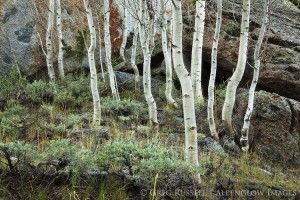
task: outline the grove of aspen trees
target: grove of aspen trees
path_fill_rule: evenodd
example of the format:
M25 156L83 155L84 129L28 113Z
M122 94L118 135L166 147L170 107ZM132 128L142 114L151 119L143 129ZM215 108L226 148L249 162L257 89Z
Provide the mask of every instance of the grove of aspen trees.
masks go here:
M83 199L119 200L128 199L174 200L185 199L300 199L300 2L295 0L93 0L0 0L0 199Z

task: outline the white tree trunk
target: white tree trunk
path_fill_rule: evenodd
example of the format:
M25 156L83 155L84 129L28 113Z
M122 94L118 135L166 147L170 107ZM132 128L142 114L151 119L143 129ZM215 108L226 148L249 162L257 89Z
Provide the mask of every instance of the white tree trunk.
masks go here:
M253 109L255 94L255 89L258 81L260 64L260 51L261 47L265 34L266 29L268 22L268 17L269 0L266 0L264 6L263 16L262 23L257 43L255 47L254 56L254 69L252 82L249 90L249 94L248 105L246 113L244 117L244 122L243 127L241 133L242 135L240 140L241 142L243 152L244 151L248 151L249 147L249 141L248 137L249 133L250 121Z
M173 26L172 33L172 54L174 65L175 70L180 81L181 86L182 90L183 106L184 115L185 131L185 159L189 162L194 166L199 167L198 154L197 131L195 113L194 96L191 78L188 71L186 69L183 61L182 44L182 30L183 26L182 21L182 17L181 0L173 0L172 7L172 22ZM200 184L200 175L196 175L196 181Z
M139 72L138 68L136 64L136 56L137 44L139 31L137 30L139 29L138 22L135 22L135 25L133 39L132 49L131 56L131 65L133 69L135 77L135 91L138 91L139 89L139 78L140 80Z
M93 122L95 126L99 126L100 125L101 115L100 98L98 90L98 84L97 73L96 69L95 62L94 54L96 46L96 32L93 20L92 11L90 5L89 0L83 0L87 16L90 34L91 43L89 48L88 51L88 57L90 69L91 79L91 88L93 99L94 109L93 118Z
M109 75L110 85L112 93L114 99L119 100L120 100L119 94L118 92L116 80L114 72L112 67L111 58L111 46L110 29L109 31L110 23L110 9L109 0L103 0L104 18L104 27L105 35L104 35L106 54L105 59L108 72Z
M56 0L57 12L57 19L56 24L57 22L57 30L59 43L58 62L58 69L59 75L62 79L65 75L64 71L64 67L63 58L64 58L63 45L62 41L63 39L62 28L61 11L61 2L60 0Z
M193 38L192 56L191 65L191 75L194 92L195 99L200 102L204 100L201 83L202 60L202 55L203 37L204 33L205 13L205 4L206 4L205 0L197 0L196 3L196 9L195 22Z
M54 18L54 0L50 0L49 2L48 17L48 26L46 36L46 37L47 56L46 57L47 61L48 75L49 75L50 83L53 84L55 83L55 73L53 65L53 51L52 38L53 34Z
M120 56L123 62L124 61L126 60L125 57L125 49L127 41L128 28L127 23L128 23L127 20L128 11L127 10L127 6L126 1L128 0L124 0L123 3L123 13L124 11L122 20L123 32L123 38L120 50Z
M167 33L168 23L168 18L166 13L166 9L165 2L162 0L160 1L162 12L162 37L162 45L164 57L166 68L166 88L165 92L167 103L174 106L175 108L179 108L179 107L175 100L173 99L172 94L173 81L172 74L172 67L171 52L169 46L171 38L169 38L167 37L171 35Z
M211 60L211 70L209 83L208 90L208 118L209 126L211 135L217 140L219 140L218 133L216 127L214 116L214 104L215 96L214 92L215 88L215 81L217 69L217 57L219 38L220 30L222 22L222 0L217 0L217 8L216 25L213 43L212 47Z
M96 13L97 17L98 27L98 35L99 51L99 58L101 73L103 82L105 83L105 78L103 65L102 54L102 43L101 28L100 21L98 13ZM102 5L101 3L100 7Z
M144 59L143 70L143 82L144 94L148 105L149 111L149 115L150 125L154 124L158 124L157 113L157 107L151 91L151 56L152 50L150 46L151 40L153 39L154 25L154 18L148 20L147 17L149 18L148 12L146 12L147 7L146 4L145 0L139 0L140 4L139 17L140 24L139 22L139 32L140 40L143 52Z
M224 128L226 133L230 135L234 133L235 131L232 124L232 118L233 108L235 103L236 97L236 91L239 84L243 76L246 64L247 58L248 41L249 29L250 7L250 0L243 0L242 16L241 27L240 42L239 49L238 62L235 70L232 76L229 80L226 90L226 95L225 100L222 111L222 117Z

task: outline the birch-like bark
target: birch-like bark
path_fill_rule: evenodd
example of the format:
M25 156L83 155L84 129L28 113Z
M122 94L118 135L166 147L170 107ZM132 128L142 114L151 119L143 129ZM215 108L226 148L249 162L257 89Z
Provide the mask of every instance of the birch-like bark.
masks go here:
M185 157L186 161L190 163L194 166L199 167L198 154L197 131L195 113L194 96L191 78L185 66L183 61L182 42L182 31L183 27L182 20L182 15L181 0L172 0L172 23L173 27L172 32L172 54L174 66L175 70L180 81L181 86L182 90L183 106L184 115L185 131ZM200 176L201 175L197 174L195 180L200 184Z
M191 65L191 75L194 92L195 99L199 102L204 101L204 97L203 96L201 83L202 59L202 55L203 37L204 33L205 15L205 4L206 4L205 0L197 0L196 3L196 9L195 22L193 38L192 56Z
M105 83L105 78L103 65L102 54L102 43L101 28L99 16L97 12L96 12L98 27L98 35L99 51L99 58L101 73L103 82ZM103 4L99 5L102 6L102 5Z
M247 58L248 41L249 29L250 7L250 0L243 0L242 11L241 31L240 35L240 39L238 59L237 65L235 70L232 76L229 80L226 90L226 95L225 100L222 111L222 117L224 128L226 133L230 135L234 134L235 131L232 124L232 118L233 108L235 103L236 97L236 91L239 84L243 76L246 64Z
M91 77L90 78L91 84L91 88L93 99L94 108L93 119L93 123L96 127L100 125L101 115L100 98L98 90L98 84L97 73L96 68L94 55L96 46L96 32L93 20L92 11L90 5L89 0L83 0L87 16L90 34L91 43L89 48L88 51L88 58L90 70Z
M54 85L55 83L55 73L53 65L53 49L52 38L53 34L54 18L54 9L55 5L54 4L54 0L49 0L48 19L48 26L46 36L46 44L47 54L46 58L47 62L48 74L50 81L50 83Z
M250 121L253 110L254 101L255 95L255 89L258 81L260 64L260 51L265 34L267 25L268 23L268 17L269 0L266 0L264 6L263 16L262 23L257 43L256 44L254 54L254 69L252 82L249 91L248 105L246 113L244 117L244 122L241 134L242 135L240 141L242 146L242 150L246 152L247 151L249 150L249 138L248 140L249 133Z
M217 9L216 24L212 48L211 59L211 70L209 83L208 90L208 116L208 120L210 131L211 134L214 139L219 140L214 117L214 104L215 96L214 92L215 88L215 81L217 70L217 57L219 38L221 25L222 23L222 0L217 0Z
M157 108L156 103L153 97L151 89L151 56L153 48L154 28L154 15L151 16L152 13L146 12L147 6L146 4L146 0L139 0L140 9L139 12L139 21L140 19L139 28L139 32L140 40L143 52L144 59L143 68L143 82L144 94L148 105L150 125L154 124L158 124L157 113Z
M104 18L104 32L105 32L104 36L106 53L105 60L109 76L111 90L112 92L113 98L117 100L120 100L119 94L118 92L116 78L112 67L111 58L111 46L110 29L109 31L110 23L110 9L109 0L103 0Z
M167 33L168 23L168 18L166 13L166 9L165 2L162 0L160 0L161 7L162 11L162 37L162 46L164 57L166 68L166 88L165 92L167 103L174 106L175 108L179 108L179 107L175 100L173 99L172 94L173 81L172 74L172 67L171 52L169 46L169 41L171 40L170 36L171 35Z
M139 84L140 86L139 81L140 77L138 68L136 64L136 56L137 44L139 31L138 31L139 29L138 22L135 22L135 25L133 39L132 49L131 56L131 66L134 72L135 78L135 91L138 91L139 89Z
M57 25L57 30L59 43L58 56L58 69L59 75L62 79L63 78L65 77L64 68L63 57L64 59L63 45L62 41L63 39L62 28L61 11L61 2L60 0L56 0L57 12L57 17L56 21Z
M123 62L124 60L124 63L126 59L125 58L125 49L127 41L128 35L128 27L127 22L128 24L127 19L128 14L127 7L127 3L126 5L127 0L123 0L123 5L122 3L123 9L123 13L124 11L122 19L123 34L123 38L122 43L120 49L120 56Z

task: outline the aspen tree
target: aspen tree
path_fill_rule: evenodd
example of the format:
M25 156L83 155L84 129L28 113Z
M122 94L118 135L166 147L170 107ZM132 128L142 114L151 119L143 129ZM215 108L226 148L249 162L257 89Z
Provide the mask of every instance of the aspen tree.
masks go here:
M62 41L63 41L62 27L61 12L61 2L60 0L56 0L57 12L57 17L56 21L57 25L57 29L59 44L58 51L59 49L58 56L58 69L59 75L62 79L65 75L64 71L64 67L63 58L64 58L63 45Z
M131 66L134 72L135 78L135 90L138 91L139 89L139 78L140 80L139 72L138 68L136 64L136 56L137 44L139 31L138 31L139 29L138 22L135 20L133 40L131 56Z
M217 69L217 55L219 38L221 25L222 23L222 0L217 0L217 7L216 26L214 35L213 46L212 44L211 63L211 70L209 83L208 90L208 108L207 106L208 112L208 121L211 135L217 140L219 140L218 133L217 133L215 121L214 116L214 104L215 96L214 92L215 88L215 81Z
M206 4L205 0L196 0L196 9L195 22L193 38L192 56L191 65L191 76L194 92L195 99L199 102L204 101L201 84L202 58L203 34L204 35L205 14L205 4Z
M225 102L224 103L222 111L222 117L224 128L226 133L230 135L234 133L235 132L232 123L232 118L233 108L235 103L236 97L236 91L239 84L243 76L246 64L247 58L248 41L249 29L250 7L250 0L243 0L242 11L241 29L240 38L238 60L236 68L232 76L229 80L226 90Z
M100 98L98 90L98 84L97 73L96 68L94 55L96 46L96 32L93 20L92 12L89 0L83 0L87 16L89 29L90 33L90 38L91 42L90 46L88 50L88 58L90 70L91 78L90 76L91 84L91 88L93 99L94 108L93 117L93 122L95 126L99 126L100 125L101 115Z
M240 140L242 145L242 150L244 151L248 151L249 147L249 141L248 137L249 133L250 121L253 109L254 100L255 94L255 89L258 81L260 64L260 51L265 34L266 28L268 23L269 11L268 12L269 6L269 0L266 0L264 6L263 14L262 23L259 35L257 42L255 46L254 57L254 69L252 82L249 91L248 105L246 113L244 117L244 122L241 134L242 135Z
M151 7L151 2L149 1L143 0L139 0L140 9L139 10L139 32L140 40L142 48L144 60L143 67L143 85L145 98L147 102L149 111L149 115L150 125L159 123L158 122L157 115L157 107L151 91L151 56L154 46L153 44L154 40L154 14L153 7Z
M171 46L168 45L172 43L171 42L170 34L167 33L168 23L168 19L166 11L166 6L164 1L162 0L160 0L161 7L162 11L162 37L162 45L164 57L166 68L166 88L165 92L167 103L174 106L176 108L178 108L179 107L175 100L173 99L172 94L173 81L172 76L172 66L171 51Z
M127 19L128 18L127 3L126 5L127 0L123 0L122 4L123 8L122 26L123 30L123 38L120 50L120 56L123 62L124 61L126 60L125 57L125 49L127 41L128 27L127 22L128 24Z
M97 12L96 13L98 25L98 35L99 51L99 58L101 73L103 82L105 82L105 78L103 65L102 54L102 43L101 28L99 16Z
M118 92L116 78L112 67L111 58L111 46L110 29L109 31L110 23L110 5L109 0L103 0L104 18L104 29L105 35L104 33L105 47L106 53L105 60L109 76L111 90L112 92L113 98L117 100L120 100L119 94Z
M55 5L54 4L54 0L49 0L48 19L48 26L46 36L46 47L47 51L46 58L47 62L48 74L50 81L50 83L54 85L55 83L55 73L53 65L53 48L52 39L53 35L54 17L54 9Z
M184 115L185 131L185 157L186 161L190 163L194 166L199 167L198 154L197 131L195 113L194 96L191 78L189 73L186 68L183 61L182 42L182 31L183 27L182 20L182 15L181 0L172 0L172 26L173 24L172 33L172 54L174 65L175 70L180 81L181 86L182 90L183 106ZM195 180L200 184L200 176L198 173Z

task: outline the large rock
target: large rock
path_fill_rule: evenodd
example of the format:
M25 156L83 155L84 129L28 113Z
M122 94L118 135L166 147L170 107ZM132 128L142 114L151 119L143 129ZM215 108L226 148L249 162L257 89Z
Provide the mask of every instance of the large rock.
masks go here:
M134 91L135 87L135 79L134 75L129 73L117 71L115 71L115 74L119 89L119 90L123 89L122 90ZM163 88L165 83L160 80L153 78L151 80L151 86L153 95L158 96L159 96L159 88ZM140 83L139 84L141 92L143 88L143 81L142 83L143 78L141 75L140 79Z
M274 92L286 97L300 101L300 53L299 49L300 45L300 11L295 8L287 6L280 1L277 1L272 4L271 24L270 31L267 35L268 41L268 45L263 47L262 63L258 86L260 88L270 92ZM224 81L230 77L236 65L238 56L240 28L241 12L241 1L235 0L223 1L224 6L223 17L222 31L220 35L220 39L218 53L218 70L217 75L219 79ZM254 45L258 37L261 21L261 14L263 1L260 0L251 5L251 14L250 33L248 57L248 63L253 64L253 59ZM210 71L210 65L204 64L211 62L211 52L214 33L215 19L215 11L209 9L206 19L206 25L204 35L203 58L204 63L202 71ZM185 33L184 38L184 50L187 55L191 55L192 43L193 19L185 15L184 20ZM245 76L242 83L246 84L252 77L252 67L248 64L245 71Z
M8 72L13 64L17 64L24 75L29 76L36 74L38 72L47 72L46 61L45 55L42 53L40 40L38 34L40 34L45 51L46 49L45 38L47 26L48 10L48 0L42 0L37 1L27 0L16 0L12 1L0 0L0 74L4 74ZM80 32L88 29L85 14L83 3L82 1L68 1L62 0L62 22L64 42L74 50L76 50L76 36L78 36ZM65 52L65 67L67 71L70 67L88 66L87 58L80 63L72 56ZM57 60L58 42L56 26L53 31L54 63L55 69L57 65Z
M253 113L251 118L250 137L250 146L251 150L263 156L276 163L283 163L289 166L299 167L300 165L300 103L296 101L280 96L276 94L263 91L258 91L256 94ZM243 123L243 119L247 106L248 91L242 90L238 96L237 103L238 101L237 110L237 117L236 121L238 126L242 126Z

